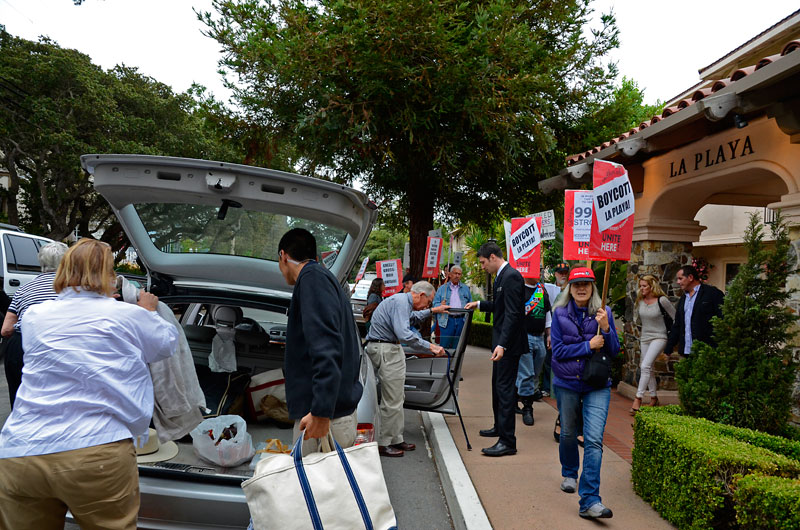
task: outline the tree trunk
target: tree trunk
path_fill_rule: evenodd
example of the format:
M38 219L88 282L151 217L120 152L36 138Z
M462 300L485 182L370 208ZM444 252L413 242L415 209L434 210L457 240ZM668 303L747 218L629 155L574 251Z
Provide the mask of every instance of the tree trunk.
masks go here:
M410 185L407 194L409 221L410 255L410 263L411 275L418 280L422 278L428 232L433 229L433 219L434 197L423 184L416 185L420 178L409 178Z

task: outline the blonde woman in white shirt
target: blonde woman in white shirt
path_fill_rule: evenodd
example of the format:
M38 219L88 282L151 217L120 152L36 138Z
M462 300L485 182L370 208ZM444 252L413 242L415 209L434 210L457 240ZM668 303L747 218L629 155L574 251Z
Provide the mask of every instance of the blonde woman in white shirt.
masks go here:
M659 405L657 394L657 380L652 374L652 366L658 355L663 352L666 344L668 331L664 316L665 312L673 321L675 316L675 309L661 288L656 278L651 275L643 275L639 282L639 290L635 305L642 325L640 340L641 362L640 366L641 372L636 397L630 410L631 414L635 414L639 409L642 403L642 399L646 390L650 392L650 404L655 406Z
M43 302L28 309L22 322L24 370L14 409L0 432L0 528L62 529L68 508L81 528L135 530L139 503L138 471L132 438L147 432L154 406L153 389L147 364L170 357L177 347L178 334L174 326L156 314L158 298L142 290L138 305L117 303L112 296L115 286L111 248L98 240L83 239L67 251L53 280L58 299Z

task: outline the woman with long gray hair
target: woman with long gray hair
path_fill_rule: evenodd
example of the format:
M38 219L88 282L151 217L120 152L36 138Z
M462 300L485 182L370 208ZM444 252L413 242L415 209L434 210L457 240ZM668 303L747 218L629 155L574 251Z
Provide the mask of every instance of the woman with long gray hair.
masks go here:
M0 332L6 343L5 352L5 372L9 390L10 404L13 410L16 394L21 382L23 365L23 355L22 338L20 330L21 322L25 311L32 306L45 301L55 299L57 295L53 287L56 272L61 261L68 248L66 244L59 242L51 242L41 247L38 254L38 258L42 273L16 291L6 313Z
M610 308L603 307L595 285L595 278L592 269L579 266L570 272L567 288L555 303L551 326L552 362L553 380L561 422L559 452L562 474L561 490L567 493L579 492L579 515L583 518L612 518L612 511L603 505L599 492L604 430L608 414L611 381L610 377L602 384L591 385L583 380L585 366L596 350L604 350L608 357L614 357L620 352L619 342ZM580 467L577 437L578 423L583 418L584 449L583 468L578 486L578 472Z

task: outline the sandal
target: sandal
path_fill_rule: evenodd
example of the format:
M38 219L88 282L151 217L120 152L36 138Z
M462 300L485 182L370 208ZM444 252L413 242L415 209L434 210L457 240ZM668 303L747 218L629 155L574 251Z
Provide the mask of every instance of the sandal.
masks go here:
M629 411L631 415L634 415L640 410L642 399L638 397L636 397L633 402L632 406Z

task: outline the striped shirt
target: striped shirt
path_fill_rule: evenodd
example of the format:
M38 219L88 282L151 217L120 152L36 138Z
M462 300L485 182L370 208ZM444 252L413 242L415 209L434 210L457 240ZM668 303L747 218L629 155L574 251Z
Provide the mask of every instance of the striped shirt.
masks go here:
M16 331L19 331L23 315L28 308L39 303L57 298L57 294L54 290L53 285L56 274L55 272L47 272L39 275L16 291L9 306L8 311L17 315L18 320L14 327Z

